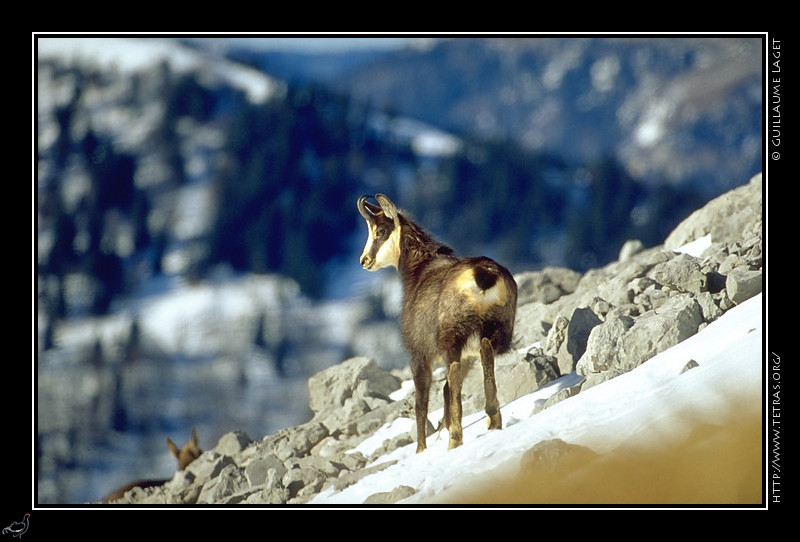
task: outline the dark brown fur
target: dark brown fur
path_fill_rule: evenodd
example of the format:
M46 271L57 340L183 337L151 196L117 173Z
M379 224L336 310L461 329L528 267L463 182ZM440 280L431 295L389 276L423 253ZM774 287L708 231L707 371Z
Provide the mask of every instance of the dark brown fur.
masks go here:
M396 265L403 282L403 308L401 322L403 341L411 356L410 364L416 390L417 452L425 449L428 404L434 360L443 359L448 370L444 393L444 427L449 428L451 449L462 444L461 369L462 353L472 337L479 339L478 347L483 367L486 398L486 411L491 429L501 429L502 423L494 375L494 355L508 350L512 338L516 307L517 287L512 275L504 267L485 257L457 258L450 248L437 241L418 226L398 212L386 196L376 195L381 207L367 203L365 198L359 199L358 208L372 232L362 257L362 265L368 270L387 265ZM382 244L391 241L399 228L397 262L378 261Z

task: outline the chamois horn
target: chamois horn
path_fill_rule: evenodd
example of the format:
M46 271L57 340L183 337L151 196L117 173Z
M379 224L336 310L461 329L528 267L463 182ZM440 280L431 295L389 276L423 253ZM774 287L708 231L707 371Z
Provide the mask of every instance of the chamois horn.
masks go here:
M367 221L371 221L375 214L378 208L372 204L369 204L365 201L372 196L364 195L359 198L357 202L357 207L359 212ZM374 211L368 207L375 207L376 211Z

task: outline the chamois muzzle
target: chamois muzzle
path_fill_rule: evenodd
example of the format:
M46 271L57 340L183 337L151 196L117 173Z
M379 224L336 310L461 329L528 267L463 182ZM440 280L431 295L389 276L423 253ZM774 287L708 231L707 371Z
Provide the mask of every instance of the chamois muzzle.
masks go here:
M359 212L366 221L370 232L375 219L375 216L379 208L373 211L370 207L376 207L373 205L366 202L372 196L364 195L357 200L357 208ZM372 246L374 240L371 233L360 258L360 263L365 270L371 270L375 262Z

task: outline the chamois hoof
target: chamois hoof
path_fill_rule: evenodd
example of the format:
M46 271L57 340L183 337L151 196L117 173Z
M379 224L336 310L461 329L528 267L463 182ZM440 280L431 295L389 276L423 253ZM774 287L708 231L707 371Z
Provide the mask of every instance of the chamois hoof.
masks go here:
M463 439L455 439L451 438L449 441L449 445L448 447L449 449L453 449L463 444Z
M502 429L502 417L499 411L495 415L487 415L487 425L489 430L496 430Z

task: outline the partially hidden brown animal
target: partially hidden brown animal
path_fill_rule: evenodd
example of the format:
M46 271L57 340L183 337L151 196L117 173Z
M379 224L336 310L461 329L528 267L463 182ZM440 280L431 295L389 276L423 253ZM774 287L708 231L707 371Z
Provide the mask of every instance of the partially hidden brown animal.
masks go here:
M363 196L357 200L357 208L367 224L368 238L360 259L363 268L371 271L390 266L397 268L403 284L401 327L404 344L410 354L410 364L416 391L417 453L426 449L426 432L429 396L434 361L442 359L448 369L444 390L444 414L442 423L449 433L449 449L463 444L461 392L462 386L462 356L471 351L479 354L484 372L485 409L490 429L502 429L502 421L495 380L494 355L508 350L512 339L517 297L517 285L509 271L498 263L486 257L460 258L454 255L453 250L439 242L399 211L385 195L375 195L378 205L368 202L369 196Z
M178 471L182 471L203 453L199 446L196 426L193 428L191 438L184 445L179 448L176 445L169 437L166 440L167 447L178 463ZM121 498L127 492L136 487L144 488L161 486L169 480L163 479L157 479L147 480L141 480L133 481L105 496L101 502L108 503Z

